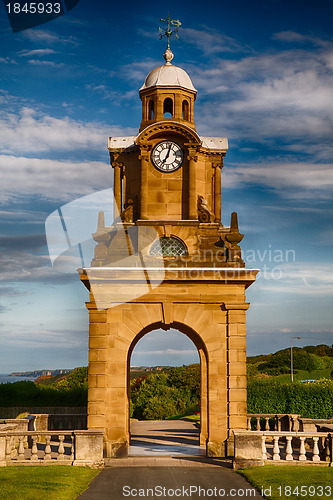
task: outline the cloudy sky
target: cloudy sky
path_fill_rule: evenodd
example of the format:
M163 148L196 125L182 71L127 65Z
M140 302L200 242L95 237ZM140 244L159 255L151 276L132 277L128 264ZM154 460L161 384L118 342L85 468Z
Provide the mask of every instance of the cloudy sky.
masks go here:
M172 17L183 22L179 40L173 40L174 63L188 72L198 92L195 120L200 135L229 137L229 147L223 172L222 221L228 226L231 211L238 211L240 228L245 235L242 246L248 267L262 269L257 281L248 291L247 296L252 305L248 313L248 354L268 353L289 346L291 337L302 336L297 345L333 343L332 305L333 293L332 245L333 241L332 167L333 99L333 0L235 0L228 2L186 0L182 2L170 0L167 5ZM159 19L168 15L160 3L148 0L144 3L129 0L123 4L118 2L81 0L71 11L51 22L13 34L4 7L0 5L0 167L1 171L0 214L0 373L43 368L70 368L87 364L88 316L84 303L89 297L75 270L76 260L68 256L67 265L51 265L45 235L45 220L62 206L73 203L73 232L80 230L86 235L95 230L96 213L81 215L79 199L88 196L96 210L104 207L108 214L108 190L113 182L106 149L108 136L136 135L141 118L141 103L138 92L148 72L162 64L165 44L158 36ZM198 360L193 345L182 334L157 332L146 336L137 346L132 364L183 364ZM85 258L91 249L87 243Z

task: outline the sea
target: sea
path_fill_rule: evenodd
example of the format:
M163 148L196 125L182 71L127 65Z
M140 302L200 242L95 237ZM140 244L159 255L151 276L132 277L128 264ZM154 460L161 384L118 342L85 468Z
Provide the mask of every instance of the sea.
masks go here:
M20 381L32 381L36 380L37 377L32 377L14 376L10 376L7 374L0 374L0 384L17 382Z

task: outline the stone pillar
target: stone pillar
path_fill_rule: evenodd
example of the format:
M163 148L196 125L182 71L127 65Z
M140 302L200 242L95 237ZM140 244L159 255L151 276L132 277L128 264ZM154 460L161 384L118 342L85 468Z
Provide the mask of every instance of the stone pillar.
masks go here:
M89 310L89 317L90 321L89 328L89 353L88 376L88 407L87 428L93 430L104 429L106 425L106 402L107 398L106 381L106 343L108 330L108 326L106 322L108 313L104 310L97 311L95 306L92 294L91 295L91 302L86 305Z
M189 203L189 209L188 211L189 215L189 219L196 220L198 219L197 208L197 204L196 181L196 164L198 157L194 148L189 148L189 154L187 158L189 161L189 191L188 195Z
M208 414L207 416L208 411L207 390L207 362L205 354L203 349L199 349L200 363L201 376L200 395L201 411L200 426L200 445L206 445L207 440L208 436Z
M208 334L212 341L205 341L207 350L209 354L208 375L208 416L209 420L208 429L208 437L206 449L207 456L212 457L226 457L226 443L228 436L228 419L227 396L227 378L226 345L226 326L223 322L226 316L224 312L220 310L215 312L218 319L210 326Z
M114 220L121 213L122 209L122 199L121 178L121 169L122 165L120 163L114 162L113 161L112 165L114 169L114 194L116 206L114 208Z
M164 98L163 94L157 93L156 100L156 108L155 117L157 122L163 120L163 114Z
M141 152L139 158L141 162L141 186L140 209L140 219L148 219L148 198L149 194L148 177L149 150L148 147L141 147Z
M123 165L122 172L122 203L123 205L122 210L124 210L125 206L125 205L128 201L126 192L127 188L127 178L126 174L125 165Z
M173 119L177 121L182 120L182 102L183 98L182 94L175 94L174 105L174 110Z
M249 307L248 303L238 304L223 303L223 306L227 312L227 357L228 379L228 413L229 419L228 430L242 429L247 430L247 385L246 362L246 311Z
M214 194L214 206L215 222L221 223L221 164L214 164L212 165L215 170Z

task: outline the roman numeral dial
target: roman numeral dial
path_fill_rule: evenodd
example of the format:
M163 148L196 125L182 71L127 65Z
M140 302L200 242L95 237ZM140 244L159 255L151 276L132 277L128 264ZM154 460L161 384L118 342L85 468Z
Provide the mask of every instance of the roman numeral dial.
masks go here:
M183 162L184 158L184 152L182 148L176 143L172 141L163 141L157 144L156 144L152 151L151 156L151 160L155 168L163 172L172 172L180 168Z

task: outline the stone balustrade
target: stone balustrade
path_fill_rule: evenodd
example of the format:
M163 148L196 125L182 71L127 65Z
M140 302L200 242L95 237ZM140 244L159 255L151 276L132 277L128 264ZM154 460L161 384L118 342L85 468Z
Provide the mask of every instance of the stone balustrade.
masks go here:
M252 430L261 431L296 431L300 430L299 420L300 414L247 414L247 428L250 432Z
M86 430L62 431L22 431L9 429L7 430L0 430L0 466L13 465L25 465L41 463L47 464L70 465L99 466L103 466L103 431L96 430L92 431Z
M280 431L234 431L234 436L235 456L234 467L237 468L254 465L263 465L267 463L297 462L318 464L318 463L330 465L333 463L332 450L332 434L325 432L318 432Z

